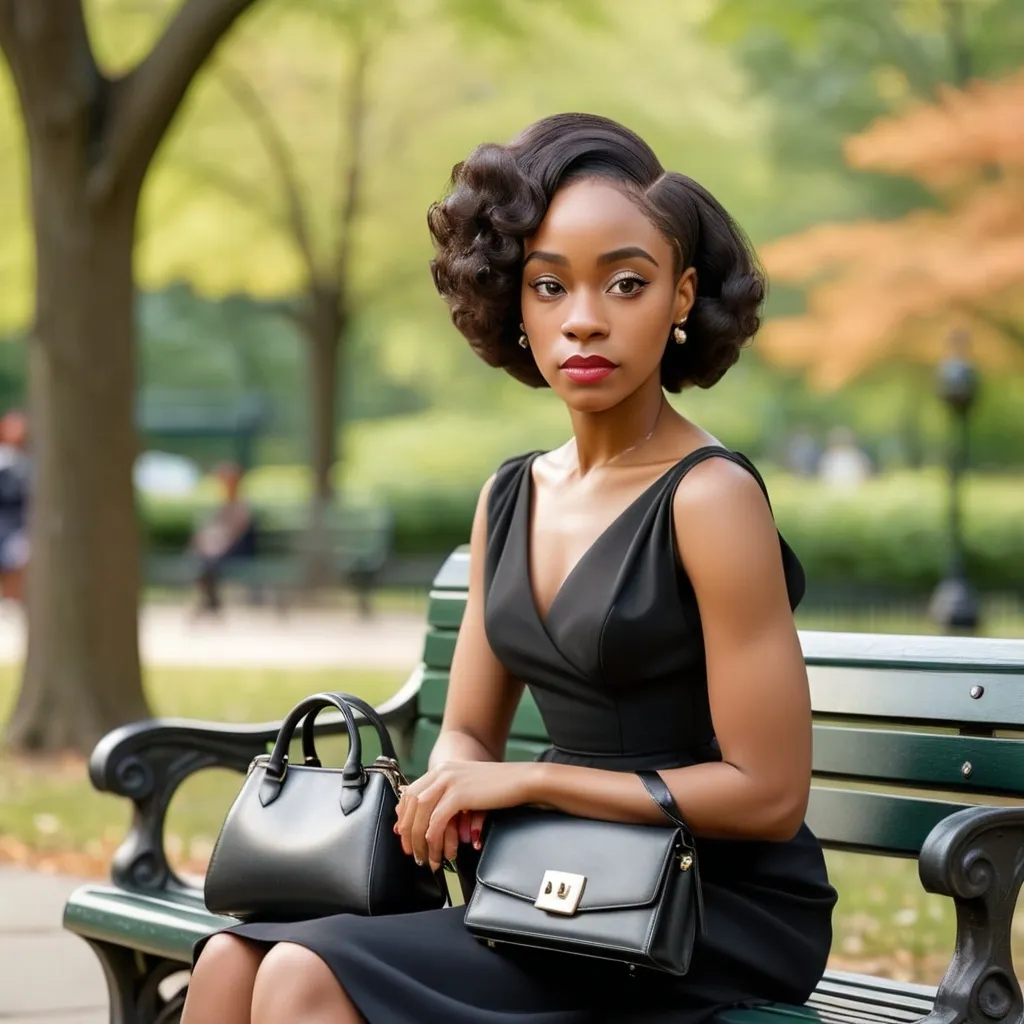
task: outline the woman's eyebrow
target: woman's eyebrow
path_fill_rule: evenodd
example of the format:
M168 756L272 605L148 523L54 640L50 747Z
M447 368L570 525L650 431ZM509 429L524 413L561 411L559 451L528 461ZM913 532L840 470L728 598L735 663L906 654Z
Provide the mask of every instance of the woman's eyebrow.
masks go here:
M638 246L628 246L611 251L598 257L597 261L598 265L603 265L616 262L633 257L645 259L652 263L656 268L658 265L657 261L645 250Z
M563 266L568 266L569 262L567 258L559 254L536 250L527 255L524 260L524 266L532 260L539 260Z

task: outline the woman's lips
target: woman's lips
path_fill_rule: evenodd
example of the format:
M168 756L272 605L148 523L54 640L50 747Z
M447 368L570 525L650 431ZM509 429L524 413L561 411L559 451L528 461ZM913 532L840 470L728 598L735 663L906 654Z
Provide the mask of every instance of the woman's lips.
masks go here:
M570 379L577 383L586 384L596 383L608 376L617 368L616 364L600 356L592 356L586 357L575 355L566 360L560 367L561 371Z

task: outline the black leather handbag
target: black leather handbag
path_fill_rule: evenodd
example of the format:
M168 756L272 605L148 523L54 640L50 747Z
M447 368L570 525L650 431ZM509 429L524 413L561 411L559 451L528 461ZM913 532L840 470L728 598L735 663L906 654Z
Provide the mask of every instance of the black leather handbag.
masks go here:
M510 943L623 962L634 972L639 966L679 975L687 973L698 927L703 928L703 905L694 840L667 786L655 771L636 772L671 822L670 827L600 821L526 807L492 813L464 921L470 933L491 945Z
M248 775L223 824L206 873L204 896L208 910L246 920L297 920L343 913L378 915L437 908L444 904L447 893L442 880L403 852L399 838L393 831L400 788L406 783L387 729L369 704L347 694L324 692L303 699L284 719L271 754L257 756L250 765ZM315 752L313 725L319 710L336 707L344 717L349 739L349 752L343 769L323 767ZM362 765L362 747L352 708L358 710L377 730L382 754L371 766ZM301 720L304 764L289 764L288 749Z

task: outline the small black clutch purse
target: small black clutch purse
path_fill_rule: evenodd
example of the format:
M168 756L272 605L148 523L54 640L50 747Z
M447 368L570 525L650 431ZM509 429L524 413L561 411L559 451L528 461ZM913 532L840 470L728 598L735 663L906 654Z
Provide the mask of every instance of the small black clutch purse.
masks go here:
M493 945L510 943L623 962L632 970L642 966L678 975L687 973L698 927L703 929L703 906L694 840L667 786L655 771L636 772L671 822L670 827L608 822L526 807L492 813L477 868L476 883L465 911L465 926L474 936Z
M442 907L448 895L442 879L405 854L393 829L400 787L407 784L386 728L369 704L347 694L326 692L310 696L294 707L283 722L271 753L253 759L245 782L228 813L211 856L205 880L205 900L208 910L246 920L297 920L343 913L380 915ZM344 717L349 738L349 753L342 769L322 767L315 751L313 725L317 713L325 707L336 707ZM356 709L376 728L383 754L371 765L362 765L362 747L352 708ZM289 764L287 750L301 720L304 764Z

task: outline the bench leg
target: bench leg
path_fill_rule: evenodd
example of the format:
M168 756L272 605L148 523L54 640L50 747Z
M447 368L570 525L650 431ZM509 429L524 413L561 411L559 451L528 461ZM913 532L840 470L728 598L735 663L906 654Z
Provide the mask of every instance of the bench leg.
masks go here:
M190 970L187 964L156 957L109 943L86 939L100 960L107 982L110 1004L110 1024L178 1024L184 1001L186 986L181 987L166 998L160 991L161 984L172 976Z

